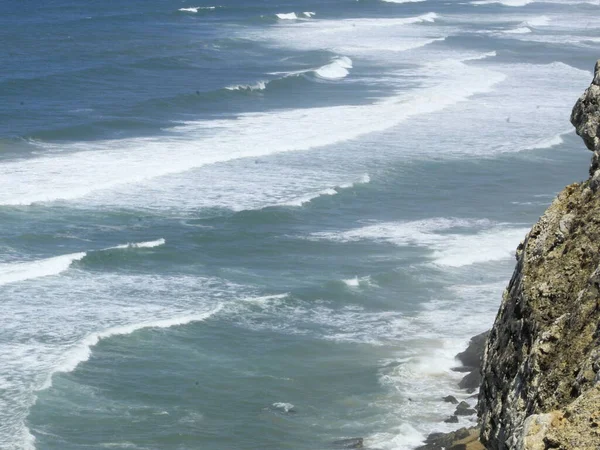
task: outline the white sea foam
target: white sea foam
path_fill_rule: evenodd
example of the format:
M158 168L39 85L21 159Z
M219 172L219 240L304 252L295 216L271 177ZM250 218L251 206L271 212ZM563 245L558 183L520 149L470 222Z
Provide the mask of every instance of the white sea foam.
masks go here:
M185 12L189 12L196 13L200 10L212 10L216 9L216 6L208 6L204 7L198 6L199 7L194 7L180 8L179 11Z
M81 259L86 256L85 252L68 254L35 261L23 262L0 264L0 286L5 284L18 282L37 278L50 276L59 274L67 270L73 262Z
M304 21L295 21L269 29L268 33L261 31L248 31L244 36L259 40L266 40L284 48L313 49L328 49L337 54L382 60L389 63L391 58L383 52L400 52L424 46L436 41L444 39L448 34L433 25L440 17L435 11L411 17L379 19L369 18L334 20Z
M483 5L500 4L504 6L513 7L522 7L528 5L532 3L549 3L569 5L582 4L600 5L600 0L478 0L474 1L471 1L471 4L476 5Z
M525 34L530 33L532 32L530 28L526 27L518 27L520 28L505 30L504 33L511 34Z
M451 370L458 364L454 356L464 349L471 337L485 330L493 320L505 285L504 281L475 285L455 285L443 294L443 298L433 299L423 305L423 309L408 321L410 331L403 338L394 357L382 361L379 376L381 387L389 394L377 400L377 405L383 413L379 416L385 431L366 437L365 442L369 447L385 449L414 448L430 433L436 431L451 431L458 426L442 422L454 411L454 406L440 401L445 396L450 394L473 405L475 401L457 387L457 383L465 374ZM472 426L471 418L460 418L459 426ZM460 317L460 326L457 327L456 317Z
M532 18L525 21L525 24L534 27L542 27L547 26L552 22L551 18L545 15L544 15Z
M261 91L266 89L268 82L269 81L259 81L254 84L248 85L239 85L229 86L225 88L225 89L233 91L233 90L244 91Z
M313 194L310 193L300 197L283 203L283 204L291 206L302 206L308 203L317 198L324 196L332 196L338 194L338 191L332 188L328 188Z
M375 346L380 346L394 342L406 336L414 331L401 312L393 311L370 312L359 306L349 306L341 308L334 307L326 302L306 302L291 298L287 298L285 302L280 299L272 299L267 301L231 303L225 306L225 313L240 324L254 330L274 330L288 334L297 335L310 335L321 339L339 342L348 342L368 344Z
M276 17L281 20L298 20L302 18L297 14L294 12L290 12L292 13L280 13L276 14ZM315 16L316 14L315 12L308 11L300 13L300 15L306 18L311 18Z
M360 283L360 282L357 276L355 277L350 279L346 279L342 281L348 286L351 287L358 287Z
M527 231L526 228L507 227L500 224L494 224L484 220L477 220L446 218L437 218L419 221L407 222L393 222L379 223L343 232L321 232L312 234L311 239L325 239L343 242L348 242L366 240L389 242L399 246L407 246L412 245L426 247L431 250L431 256L436 265L458 267L479 263L512 258L514 250Z
M73 370L79 363L89 358L92 346L102 339L115 335L132 333L142 328L169 327L206 319L220 311L223 298L236 298L245 288L214 279L193 276L127 275L79 271L71 271L60 277L46 277L29 284L6 284L2 286L4 312L0 318L0 327L11 336L11 340L0 346L0 385L4 392L0 399L0 448L34 448L34 440L25 424L28 411L35 400L35 392L50 385L52 375L57 372Z
M204 122L192 122L173 128L170 136L114 140L72 144L43 144L50 154L37 158L0 164L0 204L26 205L41 201L68 200L83 197L95 191L110 189L126 183L141 183L153 178L186 171L209 164L276 153L304 150L329 145L390 128L414 116L431 113L468 99L473 94L485 92L504 79L505 75L485 68L468 66L458 61L446 60L430 64L423 68L423 72L433 74L433 80L429 86L367 105L336 106L242 114L235 120L227 119ZM120 190L111 196L116 199L126 194ZM57 174L48 178L47 173Z
M296 15L297 14L293 12L291 13L277 13L276 16L278 18L281 20L294 20L298 19L298 16Z
M140 248L153 248L161 246L167 242L162 238L157 240L137 243L131 243L119 245L114 247L110 247L109 249L122 249L133 248L131 249Z
M354 288L362 286L372 286L373 284L370 276L361 277L355 276L354 278L346 279L342 280L344 284L345 284L349 287Z
M286 413L292 412L295 407L294 405L290 403L281 402L277 402L272 404L273 407Z
M335 195L339 193L341 189L347 189L361 184L365 184L370 182L370 178L368 174L364 174L357 182L349 183L343 183L338 186L334 188L328 188L318 191L315 193L309 193L293 199L285 201L279 204L293 206L302 206L308 203L317 198L324 196L330 196Z
M496 51L490 51L492 52L488 52L481 54L480 54L473 56L468 56L462 59L462 61L467 61L482 60L487 58L496 57L497 55Z
M351 59L345 56L339 56L333 59L329 63L317 68L313 68L296 71L280 72L273 72L269 75L283 75L284 77L297 76L305 74L313 74L319 78L330 80L338 80L344 78L349 74L349 69L353 68L353 63Z
M525 147L524 150L542 149L547 148L551 148L555 147L564 143L562 136L571 132L570 129L569 131L562 133L556 135L550 138L542 139L536 142Z
M330 63L315 70L315 74L320 78L331 80L336 80L341 79L345 77L349 74L349 69L353 68L353 64L351 59L347 57L340 57L335 59Z
M501 4L505 6L515 7L519 7L524 6L535 1L536 0L478 0L470 2L472 3L470 4L477 5Z
M78 252L44 259L24 262L16 262L0 264L0 286L10 283L14 283L49 276L57 275L68 270L73 262L83 259L88 254L85 252ZM112 247L109 249L142 248L151 248L166 244L164 238L159 240L139 243L131 243Z
M131 334L139 330L149 328L166 328L183 325L193 322L203 321L219 312L223 307L220 305L210 311L204 313L187 315L161 320L153 320L126 325L113 327L99 332L95 332L88 335L80 341L61 357L61 361L55 366L40 389L45 389L51 386L52 382L52 376L57 373L73 371L80 363L88 360L92 352L92 348L101 340L113 336Z
M440 243L436 244L433 254L436 264L444 266L459 267L484 262L503 260L511 260L514 256L514 250L529 230L528 228L512 228L494 227L493 229L480 232L474 236L456 235L450 236L446 243Z

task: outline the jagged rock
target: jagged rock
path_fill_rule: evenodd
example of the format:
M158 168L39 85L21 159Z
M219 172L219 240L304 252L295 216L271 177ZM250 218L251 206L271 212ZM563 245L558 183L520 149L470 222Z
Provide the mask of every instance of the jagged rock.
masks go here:
M466 416L476 414L477 412L476 410L471 408L469 404L463 401L464 402L460 402L456 409L454 414L457 416Z
M462 428L454 432L448 433L433 433L429 435L424 444L416 449L414 450L439 450L454 449L481 450L485 450L479 441L479 434L476 428Z
M486 341L489 331L484 332L471 338L470 342L466 350L456 355L457 359L460 360L464 367L471 368L479 370L483 357Z
M429 435L425 441L424 445L417 448L416 450L443 450L446 448L451 446L455 441L455 431L450 433L433 433Z
M482 441L489 450L531 450L544 449L583 450L600 449L600 436L593 424L600 424L600 267L600 172L600 61L596 64L594 81L574 106L571 121L588 148L594 152L588 180L565 188L531 230L517 251L517 266L503 297L501 307L488 338L483 364L479 403Z
M571 122L576 129L577 134L581 136L588 149L594 152L590 169L590 176L594 177L595 173L599 166L600 136L600 104L598 100L600 97L600 60L596 63L594 78L590 86L579 99L574 106L571 116Z
M458 423L459 421L458 417L455 415L453 415L444 420L445 423Z
M450 403L453 404L457 404L460 402L454 396L450 395L443 398L444 402Z
M472 371L462 378L458 385L462 389L470 390L471 389L476 390L479 386L481 382L481 378L480 369L478 368Z

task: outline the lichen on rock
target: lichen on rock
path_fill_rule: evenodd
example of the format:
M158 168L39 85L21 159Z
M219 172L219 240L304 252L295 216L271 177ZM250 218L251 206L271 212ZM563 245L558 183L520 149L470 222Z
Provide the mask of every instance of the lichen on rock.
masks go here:
M600 159L600 60L596 65L593 82L577 102L570 120L593 154L589 180L568 186L562 191L526 237L517 250L517 265L504 295L495 323L489 335L485 352L479 401L482 442L491 450L600 449L599 415L600 408L600 230Z

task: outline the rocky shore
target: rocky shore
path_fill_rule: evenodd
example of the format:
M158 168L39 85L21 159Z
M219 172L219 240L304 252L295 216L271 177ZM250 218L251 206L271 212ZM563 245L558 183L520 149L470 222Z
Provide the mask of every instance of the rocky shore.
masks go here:
M466 373L459 383L459 387L469 393L475 392L479 387L481 380L481 369L488 331L471 338L469 345L464 351L456 355L456 359L462 364L452 369L458 372ZM462 428L452 433L433 433L428 436L424 444L415 450L485 450L479 440L479 430L476 426L468 428ZM454 414L445 420L446 423L459 423L459 416L475 416L478 411L466 402L459 402L453 395L449 395L440 400L457 405Z
M477 410L480 425L469 429L464 428L452 433L430 435L420 450L600 450L600 61L597 62L592 83L573 107L571 122L589 150L593 152L588 180L568 186L561 192L518 247L516 268L502 299L500 309L490 332L474 337L467 350L456 356L463 364L455 370L467 373L460 382L460 388L474 391L479 387Z

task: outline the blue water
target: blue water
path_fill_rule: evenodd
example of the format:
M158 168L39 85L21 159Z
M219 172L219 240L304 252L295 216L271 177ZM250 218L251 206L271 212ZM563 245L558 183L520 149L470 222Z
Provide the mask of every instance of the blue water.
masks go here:
M471 424L471 417L456 425L442 423L453 408L440 400L449 393L473 403L468 394L457 389L454 355L477 333L490 327L514 264L514 248L561 188L585 177L590 156L568 122L571 106L589 83L600 48L600 5L598 1L388 2L377 0L310 2L93 1L6 1L0 4L0 449L329 449L337 439L362 436L368 449L413 449L430 433Z

